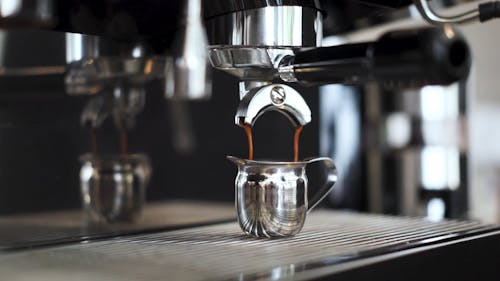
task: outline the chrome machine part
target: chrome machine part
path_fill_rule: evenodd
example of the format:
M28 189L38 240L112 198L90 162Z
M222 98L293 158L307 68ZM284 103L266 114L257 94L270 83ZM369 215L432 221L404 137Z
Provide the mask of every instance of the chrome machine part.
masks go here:
M112 110L113 118L116 128L121 129L130 129L135 127L135 123L136 117L143 109L145 105L145 91L144 87L140 86L132 85L125 83L116 83L112 90L113 100L113 108Z
M253 125L260 116L266 112L272 110L277 111L283 114L296 126L303 126L311 122L311 110L300 94L294 89L286 85L278 84L273 84L259 88L255 88L249 91L242 99L239 104L235 118L235 123L240 126L249 125Z
M24 27L51 28L57 24L57 19L55 13L54 0L0 0L0 26L3 28L15 28Z
M116 79L125 80L140 85L153 79L163 77L166 63L166 58L159 56L149 55L149 50L143 43L126 43L89 35L67 33L66 38L66 60L68 64L65 80L66 88L67 93L71 95L82 95L97 94L109 85L115 83Z
M322 14L316 9L307 7L295 6L269 6L261 8L239 11L225 15L215 17L206 21L207 29L211 46L224 46L283 47L315 47L319 45L322 39Z
M458 23L456 24L471 22L479 19L479 9L475 8L462 13L456 15L448 16L441 15L435 12L429 4L427 0L413 0L414 4L419 11L423 18L428 22L432 24L438 24L436 25L442 24L451 23L449 24Z
M239 83L240 95L240 100L243 99L246 94L250 92L251 89L263 87L269 85L273 84L272 83L268 81L242 81Z
M278 71L279 62L286 56L293 55L295 49L320 46L322 36L322 14L318 9L310 7L294 6L269 6L254 9L237 11L232 13L213 17L206 21L210 44L209 57L213 67L220 69L238 77L242 80L255 80L259 81L270 80L279 76Z
M444 24L458 24L467 23L478 20L481 22L485 22L500 17L500 1L495 1L483 2L478 5L474 8L470 8L466 11L455 15L447 16L436 13L430 5L429 6L428 0L413 0L414 4L422 16L428 23L437 25Z
M123 42L95 36L67 33L66 38L66 60L68 64L65 80L67 94L73 95L100 95L89 100L81 116L81 125L89 125L93 127L99 127L105 119L112 115L115 124L118 129L129 129L134 127L136 115L142 110L145 102L145 93L144 84L153 79L164 77L167 58L151 54L147 46L140 42Z
M89 126L95 128L100 127L105 120L111 116L117 129L122 130L131 129L135 127L135 121L136 117L143 109L145 105L145 90L143 86L127 83L123 81L117 81L117 82L103 89L99 95L94 96L89 100L81 114L81 125L85 127Z
M208 41L206 32L202 18L202 4L201 0L185 0L184 21L183 28L178 31L174 40L173 47L173 91L166 89L166 97L183 100L197 100L210 98L211 94L211 70L208 61L208 53L207 55Z
M287 56L293 56L294 52L293 48L256 47L236 46L217 46L209 49L209 57L211 62L214 67L237 77L242 80L249 81L259 81L266 80L270 81L278 77L278 68L281 60Z

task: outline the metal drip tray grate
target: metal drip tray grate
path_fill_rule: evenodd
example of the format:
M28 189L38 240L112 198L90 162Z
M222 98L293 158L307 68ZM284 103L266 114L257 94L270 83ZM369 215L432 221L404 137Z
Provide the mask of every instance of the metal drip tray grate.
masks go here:
M79 244L4 254L0 256L0 276L6 280L66 280L70 276L73 281L78 280L194 280L271 279L291 277L297 279L309 270L323 266L336 266L361 258L429 244L474 232L481 232L491 227L475 222L448 221L436 223L414 218L403 218L320 211L310 215L302 232L295 237L280 239L256 239L244 236L236 223L229 223L151 234L119 238Z

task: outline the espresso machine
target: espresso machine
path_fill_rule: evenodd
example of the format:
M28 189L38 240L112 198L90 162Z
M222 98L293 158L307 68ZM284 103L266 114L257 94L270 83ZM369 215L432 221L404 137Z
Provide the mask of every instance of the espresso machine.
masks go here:
M500 15L499 2L443 1L441 8L425 0L404 1L354 0L334 1L300 0L260 1L234 0L117 1L71 0L0 0L0 88L4 87L0 111L0 147L6 156L0 162L0 180L5 182L0 199L0 275L7 280L63 280L69 277L81 280L281 280L381 280L498 279L500 227L466 218L466 144L446 139L449 134L425 135L448 128L451 117L459 127L467 112L463 97L474 56L458 25L476 21L485 22ZM247 156L246 139L241 128L254 130L256 159L290 161L292 128L302 130L299 159L319 155L332 157L338 170L337 183L319 210L309 213L302 231L291 238L257 239L245 235L238 227L234 205L235 172L225 155ZM336 39L406 17L416 17L418 24L403 28L393 27L367 39L332 43ZM421 211L423 204L446 204L442 216L434 217ZM312 187L322 173L313 167L308 177ZM448 6L461 11L440 11Z

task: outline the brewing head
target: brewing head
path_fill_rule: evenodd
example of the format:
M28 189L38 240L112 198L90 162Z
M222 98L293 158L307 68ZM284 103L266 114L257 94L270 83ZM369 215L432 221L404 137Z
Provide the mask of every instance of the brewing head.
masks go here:
M300 94L294 89L286 85L278 84L271 84L259 88L255 88L249 91L242 98L239 104L235 118L235 123L240 126L249 125L253 125L260 116L269 111L277 111L285 115L292 123L295 127L307 125L311 120L311 110Z

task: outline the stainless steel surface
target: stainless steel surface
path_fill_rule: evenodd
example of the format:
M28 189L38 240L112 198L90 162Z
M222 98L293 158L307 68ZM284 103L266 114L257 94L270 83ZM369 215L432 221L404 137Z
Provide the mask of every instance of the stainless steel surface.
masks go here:
M93 97L88 101L84 107L80 116L80 122L83 127L89 126L92 128L96 128L100 127L103 123L110 115L110 104L109 97L105 95L100 95Z
M208 41L204 24L202 20L202 4L201 0L185 0L184 23L183 28L177 31L176 37L173 44L173 84L173 91L166 90L167 97L176 99L187 100L197 100L210 98L211 94L211 69L208 63L208 53L207 55ZM171 82L167 78L167 83Z
M241 11L221 16L215 17L206 21L207 31L209 38L209 43L211 47L220 46L240 46L263 47L314 47L319 46L322 38L322 14L317 10L312 8L296 6L270 6L261 8Z
M275 78L279 78L278 71L279 64L283 57L293 55L295 49L299 48L320 46L322 38L322 14L317 10L312 8L296 6L272 6L256 9L246 10L212 18L206 21L210 44L209 57L213 67L227 72L243 80L271 81Z
M40 27L44 28L53 27L56 23L57 19L55 13L54 0L0 0L0 25L2 28L23 27Z
M68 64L85 59L93 59L103 57L141 58L151 54L152 52L147 43L139 41L130 41L116 40L109 37L103 37L91 35L74 33L65 33L66 53L66 61Z
M291 48L282 47L278 48L270 47L222 46L215 47L210 47L209 54L210 61L213 67L226 72L237 77L242 80L253 80L260 81L265 80L270 81L275 78L279 78L278 74L278 70L280 62L285 56L290 56L294 54L294 50Z
M428 2L428 0L413 0L414 4L417 8L424 19L428 22L432 24L445 24L449 23L451 24L455 23L459 24L462 23L466 23L480 19L479 18L479 10L477 7L467 11L454 15L448 16L439 14L435 12Z
M250 90L257 88L260 88L269 85L273 84L272 83L268 81L241 81L239 82L240 100L243 99L246 94L250 92Z
M115 235L131 233L141 233L154 230L184 227L231 220L235 219L234 204L203 201L169 200L157 202L149 202L145 205L141 219L132 223L128 222L108 224L89 224L85 213L80 210L69 210L53 212L41 212L24 214L0 216L0 250L27 248L35 246L59 243L78 242L83 239L109 237Z
M132 221L138 218L142 211L145 198L145 192L151 173L151 165L148 158L144 155L137 154L131 155L121 155L97 156L92 154L88 154L81 157L82 166L80 171L81 193L83 207L90 220L101 222Z
M395 250L416 249L468 233L476 232L491 228L477 222L463 221L449 221L433 223L417 218L404 218L321 211L311 213L301 233L294 237L279 239L255 239L243 236L236 223L222 224L91 242L0 255L0 271L4 280L67 280L69 275L74 280L180 280L305 280L321 277L327 267L329 273L341 271L367 259L362 259L370 256L387 254Z
M287 64L280 66L278 69L279 77L285 82L291 83L292 82L298 82L298 80L295 76L295 70L293 65L285 65Z
M285 56L279 63L277 69L279 76L279 78L288 83L296 82L300 81L296 78L295 71L296 70L293 64L294 58L294 56Z
M246 234L258 237L283 237L296 235L303 227L307 212L311 211L332 189L337 179L337 172L332 159L328 158L317 158L302 162L275 162L246 160L228 156L228 159L238 166L238 172L235 183L236 205L239 225ZM308 193L308 181L305 170L307 165L319 161L326 169L326 179L324 185L318 190L316 195L310 197Z
M66 47L66 62L69 64L76 61L79 61L85 58L95 58L99 56L99 41L100 41L98 36L94 36L82 34L72 33L66 33L65 39Z
M164 74L165 64L165 58L158 56L154 56L146 58L113 58L109 57L86 59L68 65L65 81L66 87L66 92L71 95L78 95L97 94L110 83L115 79L126 79L133 83L140 84L156 78L162 78Z
M163 78L165 74L166 62L166 58L161 56L151 55L150 50L142 43L125 43L89 35L75 34L66 34L66 60L68 64L65 80L66 88L66 92L71 95L80 95L97 94L105 88L113 84L118 79L126 79L128 83L133 83L140 85L153 79Z
M145 90L142 86L132 85L123 81L117 80L115 84L109 85L101 90L101 94L94 96L89 99L82 112L80 119L81 125L85 127L99 128L107 118L112 117L115 127L120 130L134 128L136 124L136 117L143 109L145 105L146 95Z
M140 86L131 85L126 83L116 83L112 90L113 104L112 108L112 112L114 123L116 128L121 129L130 129L135 127L135 123L136 117L143 109L145 105L146 93L144 87Z
M239 104L235 118L235 124L242 126L246 124L253 125L260 116L266 112L272 110L277 111L287 116L294 126L303 126L311 122L311 110L300 94L295 90L287 85L277 84L273 84L250 90L242 99ZM276 92L280 92L282 96L278 101L276 98Z

